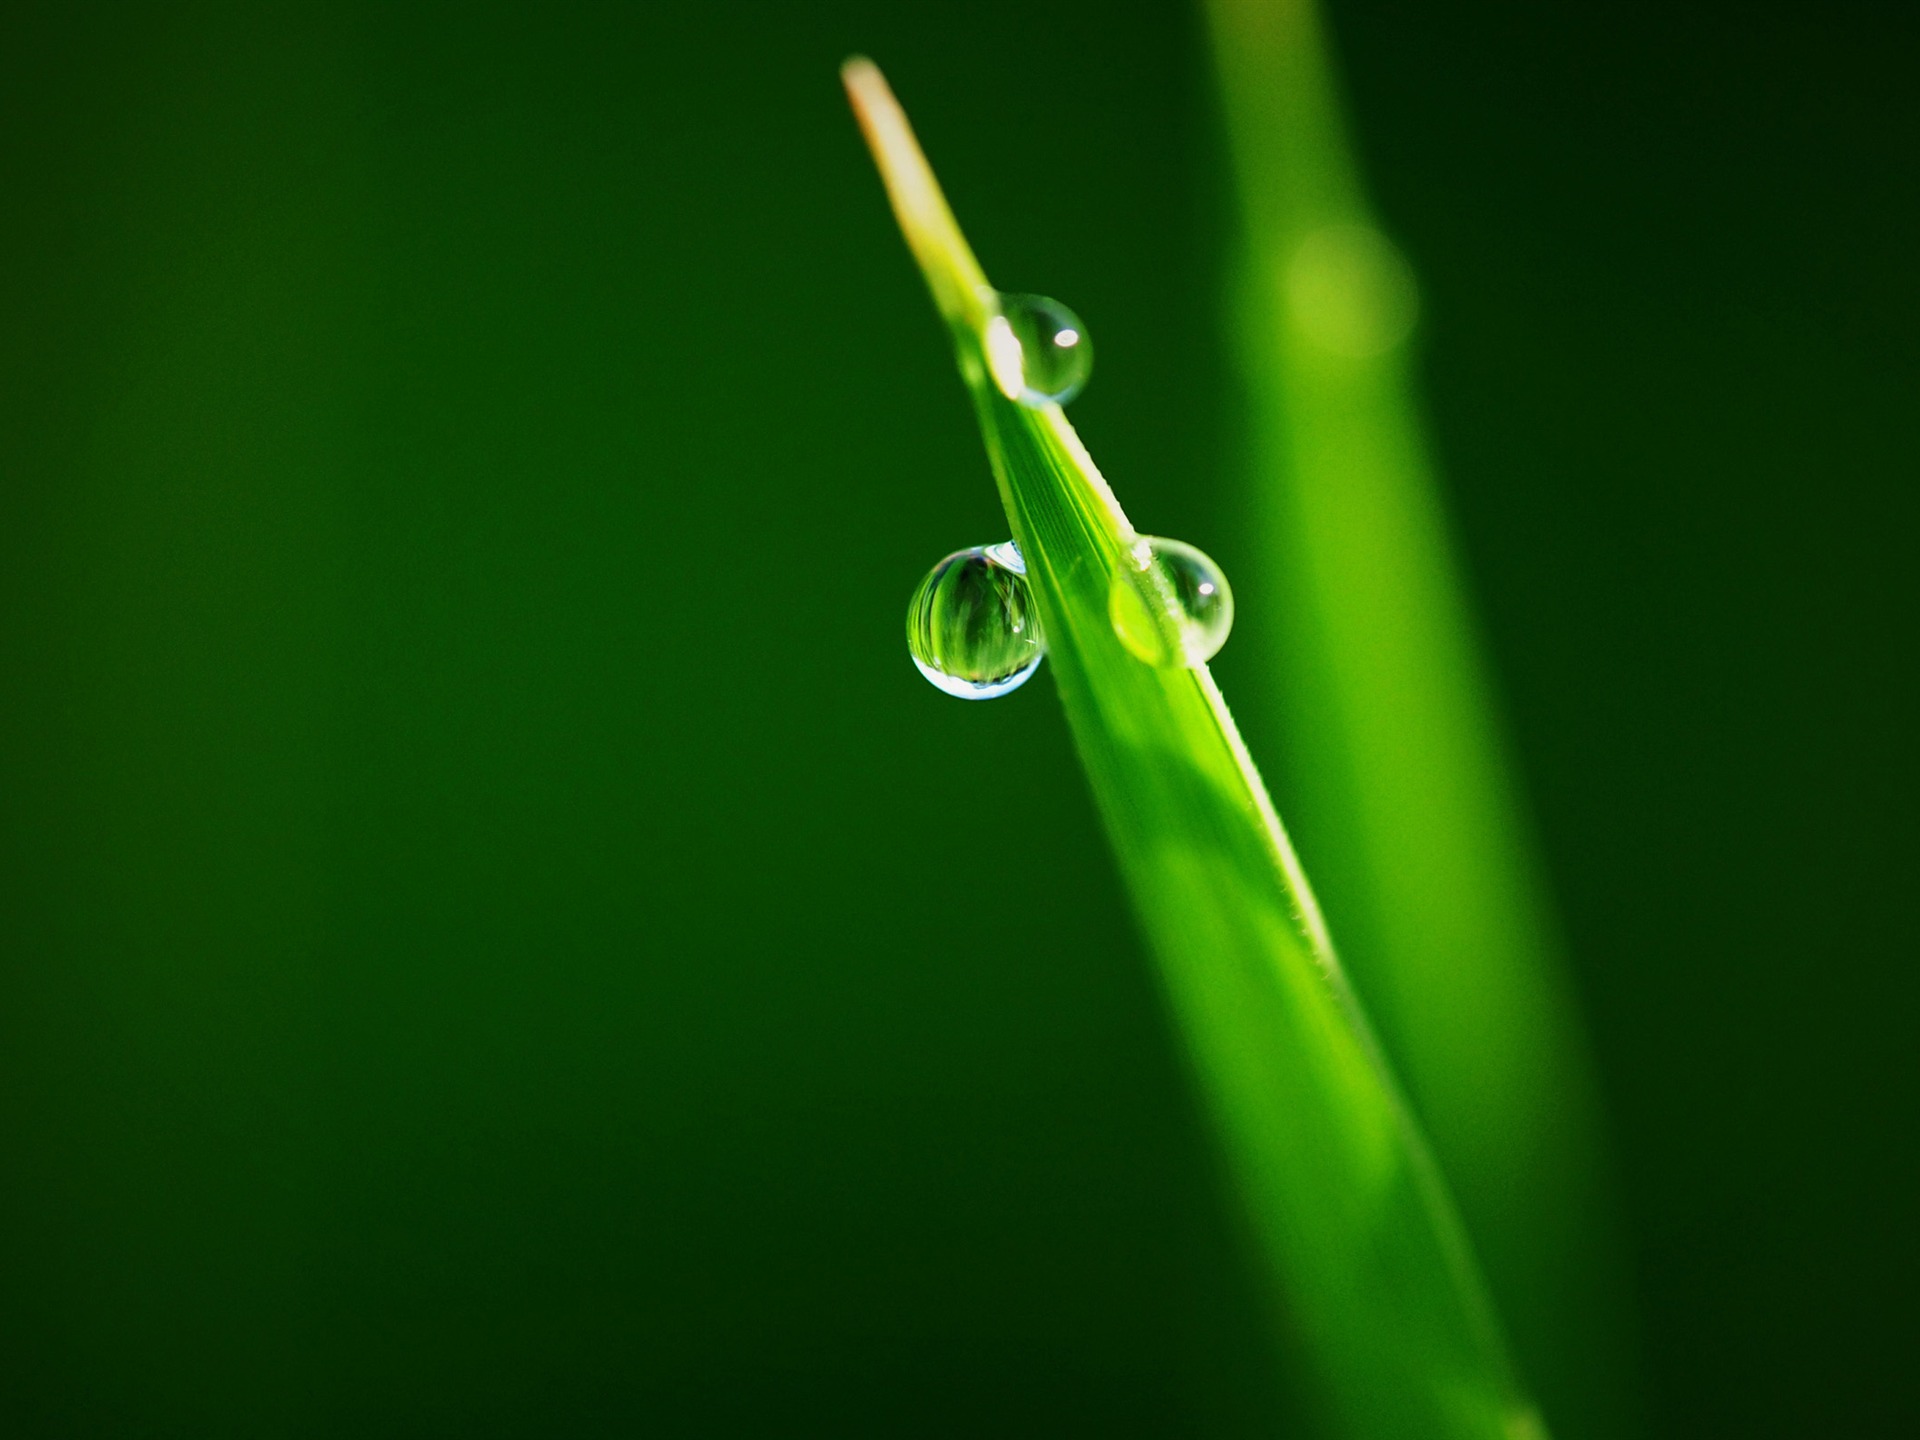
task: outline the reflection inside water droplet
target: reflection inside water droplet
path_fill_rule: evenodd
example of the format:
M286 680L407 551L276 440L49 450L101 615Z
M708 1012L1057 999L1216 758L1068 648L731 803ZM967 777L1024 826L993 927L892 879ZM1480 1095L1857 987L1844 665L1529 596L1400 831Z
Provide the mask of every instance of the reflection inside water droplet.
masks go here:
M1140 535L1130 549L1131 567L1116 575L1109 594L1109 613L1115 632L1127 649L1142 661L1159 668L1192 668L1203 664L1219 651L1231 631L1234 609L1231 589L1220 567L1197 548L1177 540Z
M907 636L911 659L926 679L944 692L963 699L990 699L1009 693L1025 682L1044 659L1045 648L1024 562L1016 543L1010 541L990 546L977 546L948 555L934 566L915 591L907 613Z
M1029 406L1068 403L1084 389L1092 367L1092 346L1083 322L1061 302L1035 295L1003 294L998 297L999 313L989 321L986 336L987 357L996 383L1006 396Z

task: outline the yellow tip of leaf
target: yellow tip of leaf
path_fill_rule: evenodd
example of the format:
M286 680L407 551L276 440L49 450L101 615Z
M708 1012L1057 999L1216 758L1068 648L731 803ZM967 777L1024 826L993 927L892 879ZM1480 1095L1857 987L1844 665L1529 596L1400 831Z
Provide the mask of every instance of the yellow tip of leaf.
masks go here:
M940 309L950 322L982 327L991 311L991 287L958 226L905 114L880 69L864 56L853 56L841 66L841 76L854 111L885 184L894 213Z

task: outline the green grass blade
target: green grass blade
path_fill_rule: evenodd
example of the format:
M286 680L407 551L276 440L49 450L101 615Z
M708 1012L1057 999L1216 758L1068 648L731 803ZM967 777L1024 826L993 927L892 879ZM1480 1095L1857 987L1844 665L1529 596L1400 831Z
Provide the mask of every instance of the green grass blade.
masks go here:
M1209 671L1151 669L1123 648L1108 621L1109 590L1136 532L1058 407L1028 408L1009 400L991 378L985 339L995 302L890 91L870 63L854 60L844 76L910 246L952 331L1012 529L1024 552L1046 630L1051 666L1077 746L1211 1111L1286 1330L1309 1359L1333 1432L1358 1437L1517 1437L1537 1435L1451 1203L1359 1014L1284 832Z
M1373 226L1350 153L1313 6L1308 0L1208 0L1246 237L1233 313L1239 327L1258 475L1251 482L1267 569L1254 577L1278 596L1262 628L1285 722L1287 791L1355 979L1454 1188L1523 1362L1560 1427L1581 1435L1620 1434L1628 1424L1621 1311L1599 1185L1592 1084L1504 759L1414 404L1406 343L1416 298L1409 272Z

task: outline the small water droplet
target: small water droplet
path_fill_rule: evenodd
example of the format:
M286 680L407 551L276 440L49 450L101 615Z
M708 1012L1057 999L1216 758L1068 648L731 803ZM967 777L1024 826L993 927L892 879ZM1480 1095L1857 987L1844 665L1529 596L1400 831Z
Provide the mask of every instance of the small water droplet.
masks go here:
M1046 652L1024 562L1016 543L1010 541L990 546L977 546L950 554L934 566L915 591L907 613L907 636L911 659L926 679L945 693L964 699L992 699L1018 688L1035 672Z
M1082 320L1058 301L1035 295L1003 294L998 297L999 314L989 321L986 340L989 362L995 381L1006 396L1028 406L1068 403L1084 389L1092 367L1092 345Z
M1177 540L1140 535L1130 549L1131 566L1115 576L1109 598L1109 617L1120 640L1134 656L1157 668L1192 668L1203 664L1219 651L1231 631L1234 609L1231 588L1218 565L1197 548Z

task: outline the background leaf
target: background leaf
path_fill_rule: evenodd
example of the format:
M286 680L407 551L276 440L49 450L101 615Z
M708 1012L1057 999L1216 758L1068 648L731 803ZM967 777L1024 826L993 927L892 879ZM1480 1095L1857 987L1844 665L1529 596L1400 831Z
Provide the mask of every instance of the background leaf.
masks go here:
M1418 286L1405 260L1377 227L1353 161L1315 7L1309 0L1214 0L1208 5L1243 227L1230 302L1249 419L1248 509L1263 539L1254 572L1272 599L1248 629L1263 647L1283 715L1277 750L1351 968L1458 1195L1526 1370L1568 1436L1619 1434L1633 1425L1623 1266L1605 1181L1594 1086L1515 783L1509 772L1473 624L1457 576L1446 506L1422 437L1409 354L1418 314Z

